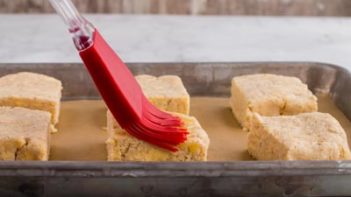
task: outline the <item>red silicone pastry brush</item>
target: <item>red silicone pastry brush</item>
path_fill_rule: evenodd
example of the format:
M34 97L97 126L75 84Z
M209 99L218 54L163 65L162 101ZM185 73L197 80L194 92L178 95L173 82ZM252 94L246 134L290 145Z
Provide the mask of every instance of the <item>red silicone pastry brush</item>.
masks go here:
M96 29L86 20L79 14L70 0L50 0L51 4L63 19L68 26L76 47L79 52L80 56L89 72L107 106L122 128L135 137L139 139L172 151L176 151L178 145L186 140L187 132L180 118L159 110L148 101L134 77L128 68L107 43Z

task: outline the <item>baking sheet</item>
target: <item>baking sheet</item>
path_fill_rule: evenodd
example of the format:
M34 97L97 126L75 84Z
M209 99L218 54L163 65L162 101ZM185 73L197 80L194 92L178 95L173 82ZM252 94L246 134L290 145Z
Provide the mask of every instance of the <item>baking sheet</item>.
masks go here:
M66 101L62 103L60 121L58 128L58 133L52 135L51 153L50 160L107 160L106 151L104 142L108 136L104 129L106 126L106 108L104 104L101 100L79 100L77 101ZM228 98L214 97L193 97L191 100L191 114L197 118L202 126L207 132L211 141L208 156L208 161L224 161L247 160L252 160L246 150L246 138L247 132L243 131L233 116L228 102ZM339 110L328 96L318 96L319 111L332 114L341 124L345 130L348 136L349 142L351 141L351 123L340 110Z
M89 100L86 105L78 101L71 104L63 103L64 113L68 113L73 115L62 116L60 126L62 132L52 135L54 139L52 154L53 159L67 161L0 161L0 196L44 196L195 196L256 196L351 196L351 160L335 161L260 161L248 162L244 161L228 162L107 162L103 159L105 153L104 144L104 132L99 129L104 126L104 107L93 107ZM232 77L248 74L267 73L298 77L314 92L323 92L331 95L333 101L351 121L351 72L339 66L322 63L310 62L246 62L206 63L202 62L190 63L150 63L127 63L134 75L147 74L157 76L170 74L180 76L190 95L195 96L229 97ZM83 64L77 63L0 63L0 76L23 71L41 73L57 78L63 82L63 101L101 98ZM208 133L212 139L210 152L215 148L212 135L217 133L219 129L215 128ZM96 132L87 131L91 122L101 122L95 128ZM217 139L224 142L237 143L238 139ZM345 128L345 122L350 126L343 115L338 118ZM72 113L68 111L78 108L83 109ZM77 119L84 124L83 128L78 124ZM206 111L211 109L206 102ZM194 98L192 104L194 109L196 103ZM104 160L95 162L83 160ZM202 121L202 125L211 123ZM340 115L340 111L332 114ZM86 113L100 110L100 112ZM214 104L220 106L220 102ZM96 157L98 152L100 158Z

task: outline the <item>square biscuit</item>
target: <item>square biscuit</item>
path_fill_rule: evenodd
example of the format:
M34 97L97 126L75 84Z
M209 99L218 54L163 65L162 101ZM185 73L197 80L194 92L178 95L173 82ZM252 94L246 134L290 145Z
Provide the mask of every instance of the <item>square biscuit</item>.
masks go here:
M303 113L298 115L288 116L281 116L267 117L261 116L256 113L253 116L248 135L248 152L255 158L259 160L337 160L350 159L351 155L345 132L337 120L328 113L312 112L310 113Z
M50 122L51 116L49 112L29 109L17 107L12 108L10 107L0 107L0 160L48 160L49 154L49 134Z
M59 80L45 75L27 72L19 72L21 73L11 74L7 75L0 78L0 106L18 107L22 107L26 108L46 111L51 113L51 122L53 126L58 123L59 116L60 110L60 102L61 96L62 84Z
M300 79L293 77L282 76L270 74L256 74L252 75L246 75L232 78L231 96L230 101L232 109L234 115L240 124L245 128L249 127L250 119L255 112L261 115L266 116L288 115L292 115L307 112L314 112L318 110L317 98L313 94L308 88L306 84L302 83Z
M198 121L193 117L181 114L175 114L183 120L188 131L187 140L178 146L178 151L174 152L169 151L158 147L138 139L130 135L124 130L120 128L113 128L113 131L109 132L114 134L106 141L108 157L108 161L207 161L207 153L209 145L209 139L207 134L201 127Z
M135 77L141 87L143 92L150 102L158 108L165 111L180 113L185 114L189 114L190 104L190 97L183 84L181 79L177 76L171 75L166 75L158 77L147 75L140 75ZM119 126L117 122L114 118L110 111L108 109L107 114L107 127L111 129Z

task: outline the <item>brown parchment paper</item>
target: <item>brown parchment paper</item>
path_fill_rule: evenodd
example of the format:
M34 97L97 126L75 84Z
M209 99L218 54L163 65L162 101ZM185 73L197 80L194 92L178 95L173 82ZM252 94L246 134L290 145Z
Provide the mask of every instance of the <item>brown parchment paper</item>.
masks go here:
M68 101L62 102L60 120L57 133L51 135L51 145L50 160L106 160L106 155L105 142L107 135L105 130L106 124L106 108L103 101L89 101L81 100L79 101ZM197 118L202 126L208 133L210 140L210 145L208 157L208 161L252 160L246 150L246 138L247 132L241 130L240 126L233 116L228 102L228 98L200 97L193 97L191 100L191 114ZM334 104L328 96L319 96L319 111L331 113L341 124L345 130L348 136L349 142L351 141L351 123L344 115Z

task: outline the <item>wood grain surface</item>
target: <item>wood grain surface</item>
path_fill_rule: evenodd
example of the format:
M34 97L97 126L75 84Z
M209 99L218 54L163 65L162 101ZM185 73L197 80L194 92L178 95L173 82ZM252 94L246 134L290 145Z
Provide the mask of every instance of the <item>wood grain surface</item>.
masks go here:
M305 16L351 16L351 0L72 0L82 12L91 13L110 13L133 14L179 14L202 15L283 15L294 16L298 15ZM0 13L49 13L53 12L48 0L0 0Z

